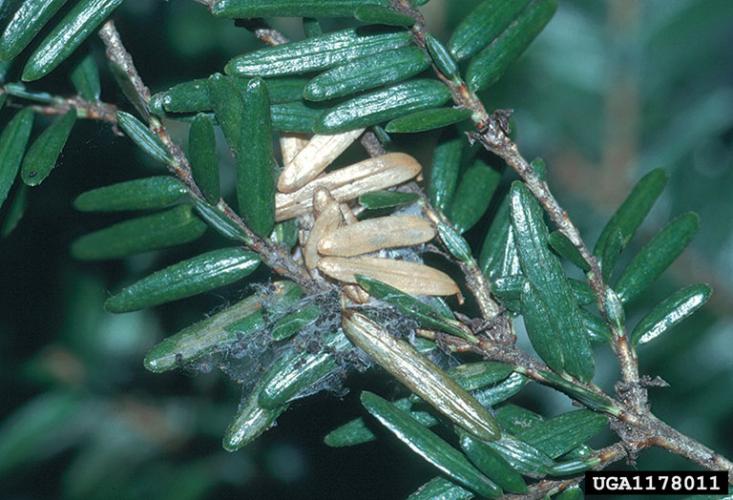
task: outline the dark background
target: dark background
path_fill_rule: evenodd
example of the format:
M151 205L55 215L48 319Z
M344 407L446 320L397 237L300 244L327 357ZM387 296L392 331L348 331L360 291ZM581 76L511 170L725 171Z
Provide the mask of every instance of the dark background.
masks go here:
M79 263L69 257L68 246L74 237L110 223L110 217L74 213L70 200L89 188L158 171L124 138L114 135L106 125L86 121L78 126L52 176L30 194L28 209L18 229L0 244L0 498L53 498L402 498L433 476L435 471L390 437L352 449L330 449L321 444L325 432L359 414L358 393L365 386L387 397L397 393L397 386L374 373L349 377L350 393L341 398L323 394L298 402L278 420L278 427L238 453L228 454L220 448L220 437L239 403L239 389L219 374L171 373L153 376L142 368L143 353L159 340L241 294L239 290L227 290L142 312L115 316L102 312L102 301L126 279L192 254L215 240L119 262ZM529 157L540 155L547 161L550 183L588 240L593 242L604 222L639 176L657 166L669 172L670 184L631 248L630 255L672 216L692 209L702 216L700 235L663 280L629 314L630 325L660 299L686 284L704 281L715 287L715 296L698 315L640 352L643 373L662 376L672 388L650 390L654 411L666 421L728 456L733 455L730 427L732 413L733 255L733 56L733 2L726 0L613 0L592 2L564 0L556 16L528 52L484 98L489 108L514 108L519 144ZM143 78L155 93L177 82L219 71L230 57L258 45L248 32L211 17L201 5L185 0L162 2L131 0L114 17ZM444 41L475 1L432 1L424 10L432 31ZM549 415L569 408L566 398L532 386L514 401ZM639 457L638 468L645 470L689 468L684 460L651 450ZM603 348L599 351L597 382L610 389L618 372L612 356ZM435 136L426 134L403 138L397 144L428 160ZM37 86L63 95L73 92L60 69ZM122 103L122 97L105 73L103 100ZM299 22L281 19L276 25L294 38L302 36ZM490 215L468 235L476 242L483 237ZM172 123L173 132L184 138L186 125ZM101 44L95 39L91 45L102 62ZM17 422L24 422L27 436L17 433ZM598 438L598 446L611 442L611 434Z

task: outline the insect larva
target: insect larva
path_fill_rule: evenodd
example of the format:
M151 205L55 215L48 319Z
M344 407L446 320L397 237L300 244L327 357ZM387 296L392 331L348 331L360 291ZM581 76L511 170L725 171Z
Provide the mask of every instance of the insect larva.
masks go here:
M389 216L370 219L351 225L342 227L329 234L318 243L318 252L324 255L347 257L370 253L382 249L417 245L433 239L436 233L431 223L419 216Z
M308 144L308 140L304 136L295 134L283 134L280 138L280 145L283 164L286 165L292 161L304 147Z
M285 162L285 166L278 180L278 191L286 193L292 192L302 187L315 178L324 170L360 136L364 129L358 129L353 131L332 135L314 135L308 143L290 160Z
M343 293L353 302L359 304L364 304L370 301L370 297L368 293L358 285L343 285L342 288ZM359 221L349 205L345 203L341 203L340 206L344 221L347 226L358 222Z
M343 293L353 302L357 304L365 304L370 301L370 295L357 285L344 285L342 288Z
M325 188L318 188L314 194L314 205L316 209L317 215L306 242L304 246L304 260L307 268L311 270L315 268L319 259L317 248L319 241L325 236L337 229L342 222L342 214L339 205Z
M340 205L343 217L347 225L358 223L358 219L354 212L348 204L342 203Z
M346 201L356 198L362 194L383 189L397 185L415 177L421 170L420 164L411 156L403 153L390 153L376 158L371 158L347 167L328 173L311 182L293 193L276 193L276 220L280 221L299 216L311 211L313 204L313 194L316 188L320 186L327 188L338 202Z
M435 295L444 296L458 294L459 289L455 282L446 274L438 270L419 263L372 257L321 257L318 263L318 269L328 276L339 281L354 284L356 280L355 276L358 274L370 277L390 285L406 293L414 295Z

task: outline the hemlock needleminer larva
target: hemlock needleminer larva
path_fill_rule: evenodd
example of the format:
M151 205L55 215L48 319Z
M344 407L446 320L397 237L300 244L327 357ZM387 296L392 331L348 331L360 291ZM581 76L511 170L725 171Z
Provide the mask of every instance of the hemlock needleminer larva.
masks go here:
M370 298L369 294L359 285L355 285L343 284L341 288L344 295L356 304L365 304L369 302ZM340 206L345 225L357 224L358 220L348 203L341 203Z
M306 267L310 270L315 269L319 258L318 251L318 245L324 237L332 233L341 225L343 220L340 206L326 188L319 187L314 194L314 206L316 214L315 220L307 239L303 250Z

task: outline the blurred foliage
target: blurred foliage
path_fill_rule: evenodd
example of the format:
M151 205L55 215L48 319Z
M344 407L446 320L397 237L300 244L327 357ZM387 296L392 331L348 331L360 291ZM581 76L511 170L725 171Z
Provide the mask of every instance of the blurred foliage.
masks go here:
M365 377L350 381L351 391L342 402L326 394L302 403L279 420L279 429L236 454L222 452L219 438L240 395L216 373L193 378L177 372L155 377L142 368L143 355L156 341L236 297L226 291L145 312L113 316L102 311L106 290L136 269L178 260L177 251L85 266L71 260L67 245L77 235L100 226L102 220L73 214L70 200L87 189L151 172L150 162L104 125L86 122L70 140L59 163L66 175L51 176L40 190L28 194L29 207L19 228L0 244L0 391L0 473L4 498L402 498L431 476L429 466L415 461L397 444L364 445L359 451L330 449L321 443L324 432L360 410L357 395ZM729 346L733 328L733 203L733 62L731 58L733 3L728 0L608 0L604 2L564 0L553 21L502 81L483 95L489 108L514 108L518 141L529 156L540 153L547 159L549 182L590 241L636 179L654 167L667 170L671 183L642 229L657 227L672 214L694 209L702 218L701 234L670 274L644 298L631 322L683 284L698 280L711 283L716 293L703 312L660 341L656 351L640 349L642 372L664 378L673 389L652 389L651 398L656 413L672 425L729 456L733 454L733 439L728 431L733 408L729 385L733 372ZM231 57L258 45L251 34L227 21L214 19L196 2L177 0L170 2L126 2L115 18L142 75L153 91L218 70ZM424 9L431 31L443 39L477 1L465 0L444 13L449 0L433 0ZM530 387L518 403L545 413L559 413L567 401ZM682 459L655 450L643 454L637 466L644 470L689 468ZM615 362L607 352L598 359L598 383L610 388L616 372ZM409 137L394 139L424 159L426 146ZM300 25L291 19L279 19L275 25L291 36L300 36ZM484 234L493 210L467 234L476 241ZM68 93L67 82L47 80ZM648 232L632 244L639 246L650 238ZM121 96L102 96L113 102Z

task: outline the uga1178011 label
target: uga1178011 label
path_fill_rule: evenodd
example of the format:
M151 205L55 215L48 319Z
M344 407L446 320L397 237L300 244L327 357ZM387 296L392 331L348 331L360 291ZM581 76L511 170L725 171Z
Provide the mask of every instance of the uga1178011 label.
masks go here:
M585 493L589 495L613 494L618 495L635 495L642 494L651 495L674 494L722 494L727 493L727 471L656 471L652 472L630 471L590 471L585 473Z

